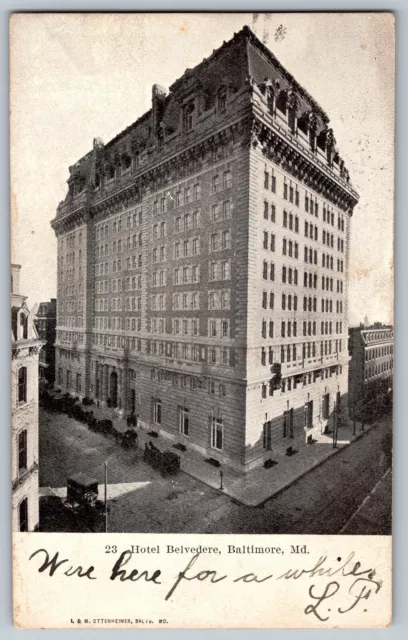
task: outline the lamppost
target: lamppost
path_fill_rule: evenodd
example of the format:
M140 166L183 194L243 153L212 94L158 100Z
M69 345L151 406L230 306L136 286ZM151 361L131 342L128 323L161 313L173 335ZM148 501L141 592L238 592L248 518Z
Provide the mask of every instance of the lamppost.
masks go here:
M222 470L220 470L220 490L223 490L224 486L223 488L223 475L224 475Z
M338 406L338 402L336 399L335 404L335 414L334 418L333 435L333 449L337 448L337 444L338 426L338 416L339 410Z

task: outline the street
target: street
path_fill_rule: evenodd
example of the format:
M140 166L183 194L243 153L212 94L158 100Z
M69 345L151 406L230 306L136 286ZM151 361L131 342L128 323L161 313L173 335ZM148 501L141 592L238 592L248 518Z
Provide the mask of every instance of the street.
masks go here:
M391 420L389 416L352 445L346 447L257 508L244 506L183 472L174 477L164 478L143 461L141 450L133 451L123 449L111 438L91 431L83 424L63 414L52 414L40 409L40 487L51 487L61 498L65 493L67 477L80 471L97 479L101 485L104 480L104 463L108 462L109 531L126 532L244 533L337 534L348 523L347 533L352 533L353 515L387 470L388 462L382 451L384 435L390 430ZM391 512L391 494L389 494L389 508Z

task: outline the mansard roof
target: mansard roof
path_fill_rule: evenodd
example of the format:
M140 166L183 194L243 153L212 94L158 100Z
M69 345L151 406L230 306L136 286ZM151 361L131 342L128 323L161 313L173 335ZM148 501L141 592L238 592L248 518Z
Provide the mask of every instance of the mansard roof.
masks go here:
M297 92L304 109L314 110L326 125L329 121L328 116L320 106L283 66L276 57L257 37L247 25L242 30L235 34L232 39L224 43L210 55L192 69L188 69L169 87L169 93L163 100L163 124L172 129L177 128L183 95L196 88L209 92L224 82L237 88L242 84L245 78L251 77L256 84L261 84L267 77L273 82L279 80L281 89L291 89ZM151 134L151 124L152 108L103 146L105 153L114 155L116 147L121 143L138 145L142 148L146 145ZM84 175L89 173L92 157L91 151L70 168L71 174Z

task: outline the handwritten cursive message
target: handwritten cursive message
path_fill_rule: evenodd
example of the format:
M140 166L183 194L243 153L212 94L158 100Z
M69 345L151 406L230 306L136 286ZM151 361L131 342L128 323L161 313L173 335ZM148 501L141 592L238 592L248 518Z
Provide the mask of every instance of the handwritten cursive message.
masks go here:
M304 615L313 617L321 622L326 622L334 612L343 615L358 607L366 612L369 600L371 603L382 587L382 581L377 575L374 567L365 567L357 558L355 552L351 552L346 559L338 557L332 561L326 556L320 556L317 560L308 562L306 567L289 566L287 569L274 572L273 560L263 574L253 571L248 560L248 570L235 575L219 572L215 565L215 558L211 557L211 567L207 567L205 556L198 552L191 556L175 576L166 575L165 570L159 566L144 568L136 566L135 557L130 549L123 550L109 569L107 574L93 565L83 566L67 558L61 557L59 550L51 552L45 548L39 548L29 555L29 561L35 563L37 570L52 579L57 575L72 579L93 580L109 580L118 584L126 582L138 583L142 589L150 585L160 590L165 601L173 601L183 595L183 589L199 588L199 584L204 582L216 589L218 584L228 582L234 584L255 585L266 584L272 581L299 581L305 584L305 594Z

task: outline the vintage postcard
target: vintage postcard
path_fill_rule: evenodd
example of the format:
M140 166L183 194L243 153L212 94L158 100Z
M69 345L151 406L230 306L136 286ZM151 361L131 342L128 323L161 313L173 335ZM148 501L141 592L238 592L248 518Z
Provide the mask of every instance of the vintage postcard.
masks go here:
M282 628L385 627L391 624L392 409L393 405L393 278L395 21L392 13L115 14L45 13L10 16L12 444L12 504L15 625L21 628Z

